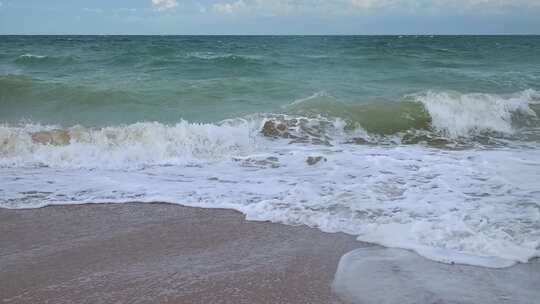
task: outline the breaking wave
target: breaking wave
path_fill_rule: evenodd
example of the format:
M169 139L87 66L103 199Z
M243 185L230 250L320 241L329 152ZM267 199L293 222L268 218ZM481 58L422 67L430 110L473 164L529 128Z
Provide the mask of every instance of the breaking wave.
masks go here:
M192 123L184 121L172 125L154 122L96 128L77 126L66 128L55 126L34 124L0 125L0 165L13 166L41 163L50 166L96 167L127 167L160 164L176 164L196 160L212 160L247 154L262 145L271 145L276 141L289 144L310 144L328 146L337 146L345 144L397 145L402 144L427 144L438 148L473 147L484 145L507 143L513 139L519 140L526 138L535 143L540 142L540 131L537 114L538 93L532 89L504 97L486 94L468 94L428 92L407 97L404 101L396 103L351 105L328 100L331 96L323 92L294 103L287 109L291 114L253 114L242 118L226 120L218 123ZM519 137L521 128L527 131L527 137Z
M522 125L531 119L537 119L537 113L529 106L540 99L538 92L531 90L527 90L522 92L505 97L497 95L476 93L474 94L443 93L430 92L416 96L416 99L421 102L431 117L431 127L441 132L450 137L468 136L484 132L514 133L516 127Z
M199 207L236 209L246 214L248 220L271 221L294 225L305 224L329 232L343 232L358 236L359 240L394 247L410 249L428 258L447 263L462 263L492 267L505 267L540 255L540 193L538 187L540 155L533 149L444 150L418 145L330 145L318 142L317 132L325 128L339 131L339 123L281 116L259 120L229 121L218 124L193 124L182 122L176 125L145 123L97 129L78 127L66 129L30 125L0 128L0 208L35 208L57 204L143 202L166 202ZM296 144L288 144L300 138L306 139Z
M540 255L538 185L540 159L536 149L468 149L457 151L438 148L461 141L477 142L479 135L511 140L521 129L538 130L537 115L538 92L530 90L506 96L430 92L409 96L398 103L350 105L340 103L328 94L318 94L287 107L284 114L255 114L214 123L192 123L184 121L174 124L151 122L93 128L81 126L66 127L26 123L0 126L0 193L0 208L33 208L57 204L119 202L167 202L193 206L236 209L246 214L249 220L267 220L289 224L304 224L330 232L343 232L358 236L358 240L413 250L425 257L447 263L461 263L493 267L505 267Z
M538 129L540 125L540 92L531 89L511 94L464 93L439 91L428 91L404 96L398 100L365 100L352 103L344 102L324 91L318 92L307 97L296 100L280 109L277 113L293 117L307 117L311 119L318 119L345 122L344 129L350 133L354 130L362 130L370 134L371 138L363 138L369 141L379 141L381 137L395 136L407 139L425 136L455 140L472 139L476 137L504 137L519 136L520 131L526 128ZM90 105L95 106L96 111L101 110L100 106L113 104L128 108L130 105L142 109L144 102L140 96L126 91L111 89L102 89L83 86L75 86L58 83L45 83L38 80L22 76L9 75L0 77L0 105L7 106L8 112L23 113L29 109L38 108L47 113L49 103L55 106L51 115L58 111L58 107L73 109ZM143 113L136 112L133 116L144 117ZM132 122L138 121L128 116L127 121ZM40 113L33 113L39 117L44 116ZM266 116L271 118L273 114Z
M373 134L384 135L389 135L419 130L432 132L440 136L452 139L465 138L488 134L495 135L507 135L512 134L523 127L540 127L538 116L540 112L540 95L536 90L529 89L524 91L506 95L501 95L478 93L439 92L431 91L405 96L400 102L391 102L379 101L371 103L350 104L341 102L334 97L325 92L319 92L307 98L298 100L286 107L288 111L312 116L321 115L328 117L336 117L346 121L350 130L359 127Z
M200 207L237 209L249 219L307 225L329 232L346 232L365 242L413 250L427 258L447 263L462 263L500 268L540 256L540 104L538 58L539 40L529 37L447 37L399 39L392 37L117 37L109 36L61 37L37 37L5 36L0 47L0 208L34 208L59 204L143 202L165 202Z
M195 160L214 160L233 155L241 155L253 150L255 144L250 123L244 120L231 121L214 124L196 124L183 121L175 125L166 125L159 123L138 123L125 126L109 127L95 129L76 126L66 129L50 126L28 124L21 127L0 126L0 165L7 166L43 165L59 167L102 168L135 168L147 165L180 164Z

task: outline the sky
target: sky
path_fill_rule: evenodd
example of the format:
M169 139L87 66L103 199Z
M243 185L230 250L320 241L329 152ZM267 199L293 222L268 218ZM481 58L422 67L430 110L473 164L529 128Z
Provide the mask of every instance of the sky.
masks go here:
M249 35L268 34L272 35L291 34L307 35L314 34L356 34L363 35L386 34L540 34L540 0L90 0L0 0L0 34L189 34L230 34Z

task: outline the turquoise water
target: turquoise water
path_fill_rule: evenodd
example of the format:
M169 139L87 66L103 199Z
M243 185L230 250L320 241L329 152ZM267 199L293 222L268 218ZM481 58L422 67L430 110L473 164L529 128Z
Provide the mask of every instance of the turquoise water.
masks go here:
M148 202L165 202L209 208L231 208L245 213L248 219L307 225L331 232L343 232L357 236L359 240L394 247L410 249L427 258L446 263L460 263L492 267L506 267L540 255L540 36L250 36L0 36L0 208L35 208L58 204Z
M453 91L464 93L510 94L528 89L540 89L540 36L433 37L429 36L333 37L271 37L127 36L68 36L50 37L2 36L0 40L0 120L17 123L22 119L43 123L98 126L147 121L174 123L182 119L191 121L212 122L253 113L284 112L283 106L320 92L325 92L324 99L350 104L372 104L402 101L406 95L429 91Z

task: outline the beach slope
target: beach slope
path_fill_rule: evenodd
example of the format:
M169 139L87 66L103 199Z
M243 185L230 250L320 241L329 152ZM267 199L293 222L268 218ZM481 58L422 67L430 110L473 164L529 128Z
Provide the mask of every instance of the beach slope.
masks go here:
M344 234L327 234L308 227L297 227L261 222L246 222L243 215L234 211L200 209L164 204L108 204L59 206L28 210L14 210L0 209L0 297L3 303L239 303L340 303L330 289L340 257L351 250L365 245Z

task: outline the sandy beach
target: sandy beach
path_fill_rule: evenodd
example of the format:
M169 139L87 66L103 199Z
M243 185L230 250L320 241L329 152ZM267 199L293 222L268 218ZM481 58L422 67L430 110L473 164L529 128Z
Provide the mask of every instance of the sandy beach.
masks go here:
M0 298L3 303L287 303L444 303L477 304L509 303L532 304L540 295L540 262L537 258L529 263L500 269L436 263L409 251L383 247L357 242L354 237L339 233L330 234L304 226L289 226L265 222L247 222L242 214L230 210L193 208L167 204L95 204L47 207L38 209L20 210L0 209Z
M246 222L242 214L228 210L214 210L191 208L165 204L112 204L108 205L86 205L58 206L27 210L14 210L0 209L0 297L3 303L315 303L340 303L332 292L331 285L341 256L356 248L367 246L344 234L329 234L307 227L295 227L263 222Z

